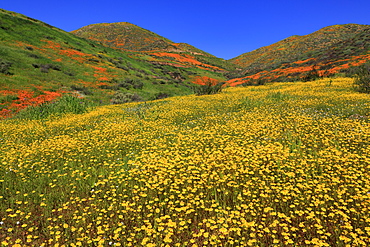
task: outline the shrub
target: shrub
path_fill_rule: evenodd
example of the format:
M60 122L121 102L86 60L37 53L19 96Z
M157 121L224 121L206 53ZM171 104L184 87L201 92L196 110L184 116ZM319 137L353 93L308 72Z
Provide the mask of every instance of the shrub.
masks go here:
M160 92L156 94L155 95L155 99L162 99L166 98L170 96L168 93Z
M0 73L7 74L5 75L9 75L13 74L9 72L10 66L11 68L12 63L11 63L7 61L3 60L0 57Z
M61 71L61 67L59 65L51 64L33 64L31 65L35 68L40 68L40 71L44 73L48 73L50 68L51 69L58 71Z
M86 95L91 95L93 94L87 87L83 86L76 85L72 85L71 88L71 89L79 92Z
M111 103L114 104L121 104L125 103L138 101L142 101L142 99L138 94L134 93L129 93L117 92L113 97L111 100Z
M31 53L27 55L32 58L38 59L41 57L35 54Z
M247 81L241 84L241 86L255 86L264 85L268 82L267 79L261 78L257 78L259 79L250 79Z
M41 72L44 73L48 73L49 72L49 68L45 66L41 66L40 69Z
M18 98L17 96L13 95L3 95L5 96L0 96L0 104L3 104L8 102L12 102L13 100L17 100Z
M311 81L313 81L320 78L321 77L319 73L316 65L313 65L311 70L309 71L303 76L302 81L306 82Z
M222 91L223 85L226 83L224 82L219 82L218 80L204 76L202 77L196 77L196 78L193 82L195 85L192 86L192 89L195 94L199 96L202 95L207 95L219 93Z
M129 79L127 79L122 81L118 84L118 88L124 88L128 90L129 88L130 90L131 85L130 81L127 81L131 79Z
M243 77L244 74L243 73L241 70L232 70L234 71L230 71L226 73L225 72L225 76L229 79L239 78Z
M363 93L370 93L370 64L365 64L363 65L358 67L358 69L355 75L354 85L355 85L357 91Z
M63 73L67 75L72 77L76 75L75 74L71 72L67 71L63 71Z
M119 86L117 85L110 85L102 84L104 85L99 85L99 88L104 89L114 90L115 91L119 89Z
M143 89L144 83L138 80L134 80L134 81L133 85L132 85L134 89L140 89L141 91L142 87Z
M140 89L141 91L142 87L143 89L144 83L138 80L134 79L127 78L125 79L120 82L119 81L118 87L124 88L128 90L131 87L135 89Z

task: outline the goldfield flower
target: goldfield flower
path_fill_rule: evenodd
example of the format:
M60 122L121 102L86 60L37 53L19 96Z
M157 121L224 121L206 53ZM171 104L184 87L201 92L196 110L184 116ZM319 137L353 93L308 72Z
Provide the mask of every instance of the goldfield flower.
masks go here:
M242 88L228 88L221 94L198 97L192 95L161 100L99 107L84 114L60 116L42 120L28 120L14 119L0 122L0 166L2 194L0 198L0 236L7 236L0 244L7 246L22 245L39 246L107 246L241 246L272 245L321 246L366 246L370 241L370 176L369 172L370 154L369 96L352 92L351 79L335 78L329 87L326 81L284 83Z

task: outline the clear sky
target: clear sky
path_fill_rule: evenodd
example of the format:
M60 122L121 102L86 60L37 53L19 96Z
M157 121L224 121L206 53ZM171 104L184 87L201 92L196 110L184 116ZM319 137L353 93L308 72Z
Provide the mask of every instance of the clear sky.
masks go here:
M178 43L187 43L218 57L229 59L264 46L272 44L293 35L305 35L330 25L354 23L359 24L370 24L370 0L268 0L264 1L256 0L161 0L62 0L58 1L48 0L0 0L0 8L20 13L42 21L66 31L71 31L90 24L120 22L129 22L156 33Z

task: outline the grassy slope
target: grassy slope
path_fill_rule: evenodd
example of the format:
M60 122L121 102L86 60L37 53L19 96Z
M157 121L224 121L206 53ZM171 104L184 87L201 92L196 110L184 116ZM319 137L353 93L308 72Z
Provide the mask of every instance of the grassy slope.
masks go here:
M261 79L272 81L292 80L312 70L312 65L317 64L321 75L336 73L368 61L370 57L368 53L370 40L369 27L365 25L341 25L324 28L310 35L292 37L271 46L261 48L232 60L236 65L216 57L187 44L173 42L152 32L128 23L97 24L84 27L74 32L82 38L23 15L0 9L0 118L9 116L26 107L52 101L64 94L70 92L100 104L108 104L117 92L129 92L137 94L144 100L187 94L191 92L188 84L198 75L224 80L225 76L238 79L229 80L230 86ZM243 75L239 73L238 65L246 67Z
M156 245L185 246L196 244L200 246L367 246L370 241L369 228L370 154L369 95L352 92L352 79L326 79L313 82L280 83L255 87L228 88L223 94L198 97L191 95L150 102L100 107L88 113L77 115L68 115L39 121L7 120L0 122L0 236L3 246L16 244L34 246L61 244L83 246L152 246Z
M169 47L173 42L150 31L139 27L130 23L124 22L118 23L108 23L94 24L86 26L71 32L78 36L104 43L104 44L113 48L119 48L125 50L137 51L140 50L146 51L147 50L159 49Z
M175 67L162 64L154 64L148 61L146 54L133 55L130 53L107 47L90 40L86 40L37 20L12 12L0 9L0 66L2 73L0 73L0 117L10 115L25 107L50 101L65 93L71 92L96 102L109 103L114 94L118 92L129 92L138 94L143 100L154 99L158 97L171 96L189 94L191 91L187 85L195 75L205 75L216 78L223 79L223 74L221 73L194 67ZM143 83L143 89L127 84L127 80Z
M246 79L255 78L265 78L271 80L291 80L296 77L300 76L306 72L311 70L313 65L317 65L322 74L330 75L345 70L352 66L356 66L370 60L370 25L346 24L348 25L338 25L326 27L318 31L308 35L302 36L293 36L266 47L262 47L251 52L243 54L230 60L232 62L244 68L244 74L248 76Z
M78 36L93 40L98 41L110 47L127 51L131 51L134 56L142 56L143 53L148 55L147 59L154 63L168 63L175 66L196 67L198 68L225 72L229 70L234 70L236 66L220 58L218 58L212 55L185 43L175 43L150 31L126 22L119 23L110 23L94 24L86 26L72 32Z

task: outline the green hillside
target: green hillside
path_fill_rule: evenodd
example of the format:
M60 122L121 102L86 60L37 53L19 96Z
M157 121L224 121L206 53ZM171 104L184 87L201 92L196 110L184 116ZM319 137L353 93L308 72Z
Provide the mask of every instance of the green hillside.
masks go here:
M370 25L347 24L345 25L336 25L323 28L311 34L303 36L293 36L266 47L262 47L256 50L241 55L228 61L244 68L243 73L246 80L263 78L276 81L300 79L308 72L311 71L313 66L323 75L329 75L344 71L353 66L357 66L370 60ZM241 82L241 79L233 81Z
M32 105L36 105L52 101L65 94L73 94L98 104L121 103L132 100L149 100L171 96L188 94L192 92L189 85L195 76L207 76L221 80L224 78L222 69L211 69L206 66L171 66L164 63L154 63L148 54L137 54L133 56L131 52L124 51L111 48L94 41L82 38L39 21L20 14L0 9L0 117L10 116L22 109Z
M170 47L173 42L150 31L137 26L130 23L124 22L118 23L108 23L94 24L86 26L71 32L78 36L93 40L104 43L106 45L111 47L120 49L136 51L140 50L145 51L151 50L166 49ZM172 48L176 49L174 46Z
M234 70L236 66L222 59L205 52L188 44L182 43L176 43L164 37L130 23L124 22L118 23L105 23L88 25L72 32L73 33L80 37L100 42L105 45L113 48L125 51L130 51L132 56L146 59L152 63L171 65L177 67L193 67L201 69L225 73L230 70Z
M192 94L192 82L196 83L198 78L210 78L220 81L227 81L230 86L256 84L273 81L291 81L305 79L314 72L320 77L329 76L340 73L346 73L355 67L370 61L370 26L353 24L329 26L306 36L293 36L269 46L260 48L227 61L212 55L185 43L176 43L150 31L126 22L95 24L84 27L70 33L24 15L0 9L0 118L12 116L27 107L55 101L67 94L82 98L93 105L152 100L173 96Z

